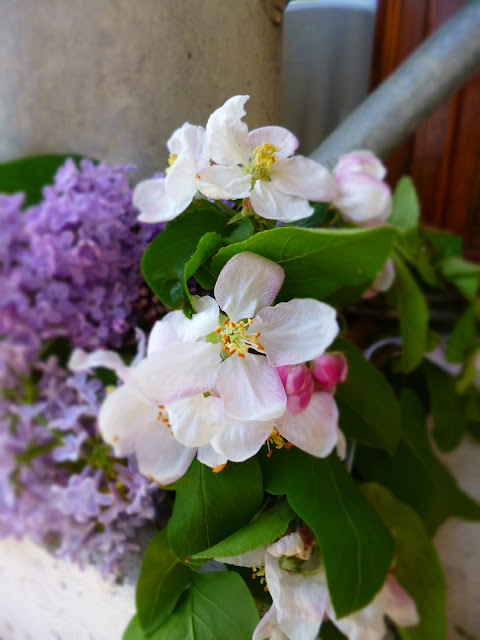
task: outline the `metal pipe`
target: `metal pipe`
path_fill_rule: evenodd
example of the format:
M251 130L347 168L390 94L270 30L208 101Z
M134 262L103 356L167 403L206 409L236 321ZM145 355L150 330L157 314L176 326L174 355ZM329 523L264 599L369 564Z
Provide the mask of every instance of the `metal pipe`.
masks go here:
M399 145L432 112L451 94L465 82L480 66L480 0L469 1L431 36L393 73L345 120L312 153L310 157L324 164L334 164L340 155L355 149L369 148L380 157L385 157Z

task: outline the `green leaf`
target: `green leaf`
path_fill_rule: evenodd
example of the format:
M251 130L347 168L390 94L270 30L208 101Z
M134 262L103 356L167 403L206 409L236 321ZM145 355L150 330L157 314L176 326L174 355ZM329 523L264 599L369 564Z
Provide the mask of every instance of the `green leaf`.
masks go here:
M206 550L194 555L193 559L205 561L214 558L225 558L240 555L255 550L276 540L284 534L287 529L290 522L295 516L286 502L284 502L262 513L242 528L220 542Z
M448 340L446 355L448 362L462 362L476 349L477 343L477 336L475 320L475 311L472 304L459 319L456 324Z
M348 375L346 381L338 386L335 398L339 408L339 425L344 434L349 438L373 447L385 449L393 454L401 436L401 417L400 408L394 391L381 372L363 356L361 352L350 343L338 339L333 347L345 353L348 363Z
M285 281L276 301L281 301L305 297L314 298L336 305L348 304L356 301L369 286L382 269L390 253L396 231L386 227L369 230L339 230L305 229L285 226L259 233L244 242L227 246L219 251L212 261L213 271L218 274L229 259L238 253L248 251L261 255L281 265L285 271Z
M393 201L392 212L388 220L389 224L403 231L408 231L418 227L420 214L420 207L418 198L415 187L411 178L405 175L398 183L393 196Z
M263 501L263 487L261 471L257 460L253 458L240 464L230 463L219 473L213 473L212 469L194 460L188 471L176 484L176 497L172 516L168 526L168 533L170 545L179 558L184 561L194 554L211 547L242 527L249 522L259 509Z
M434 423L433 436L438 447L443 451L450 451L457 447L468 426L467 405L468 398L464 395L460 395L457 391L456 379L438 367L427 362L423 365L429 393L431 409Z
M401 366L404 372L410 372L420 364L426 350L428 331L428 307L424 297L408 268L398 256L394 258L396 275L394 283L388 295L399 316L401 334L403 343L402 348Z
M323 622L321 628L320 636L319 636L321 640L348 640L346 636L331 622Z
M337 617L345 616L368 604L384 582L393 557L393 541L388 531L361 493L344 466L334 453L325 459L315 458L295 448L288 450L276 450L270 458L264 457L262 466L266 491L277 495L286 494L291 507L307 524L313 531L320 547L325 568L329 591Z
M309 217L298 220L293 223L290 223L290 226L305 228L316 228L321 227L330 222L332 218L336 215L335 211L331 208L329 203L315 203L310 203L314 210L314 213Z
M69 158L78 163L83 157L75 154L59 155L51 155L42 155L24 158L1 164L0 165L0 193L9 193L24 192L26 195L25 205L30 206L41 201L43 188L45 186L53 183L54 177L57 171L66 161Z
M480 520L480 506L459 488L454 478L433 453L427 434L425 412L417 395L409 389L403 389L400 396L403 419L403 437L394 456L389 457L386 453L361 446L357 448L355 463L356 468L364 479L378 482L391 490L397 498L411 505L423 519L428 532L432 535L444 520L450 516L455 516L469 520Z
M480 265L478 265L458 257L452 257L443 261L441 268L444 277L450 282L469 300L474 302L477 296L478 287L480 279Z
M145 640L145 635L139 622L137 614L131 620L126 629L122 637L122 640Z
M180 596L194 575L192 571L178 560L168 544L167 531L163 530L158 533L152 541L146 551L143 559L136 589L136 601L138 621L147 635L156 630L170 615L174 609Z
M187 285L187 280L209 256L219 248L221 239L232 233L232 227L227 225L229 218L228 214L213 204L203 200L193 202L184 213L169 223L145 251L142 261L142 272L147 283L160 300L170 308L183 308L192 312L193 307ZM201 240L205 234L209 235L202 243Z
M195 576L191 587L181 600L177 608L167 621L151 636L149 640L227 640L251 640L253 632L260 619L251 595L246 585L236 572L222 572L198 575Z
M429 538L421 519L413 509L398 500L385 488L373 483L362 486L362 491L392 532L395 540L395 577L415 601L421 622L413 627L398 628L398 632L403 640L446 640L446 598L444 576L434 546Z
M462 248L463 242L460 236L445 231L428 229L430 230L422 229L421 234L422 238L425 239L430 246L430 249L433 254L433 259L435 262L451 257L461 257L462 253Z

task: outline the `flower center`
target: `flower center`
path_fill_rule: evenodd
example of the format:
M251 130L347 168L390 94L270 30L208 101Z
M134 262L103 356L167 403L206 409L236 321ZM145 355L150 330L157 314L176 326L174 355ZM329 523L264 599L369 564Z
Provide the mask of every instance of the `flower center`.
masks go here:
M274 154L281 150L270 143L266 142L254 149L251 164L251 170L252 176L255 180L268 178L272 166L278 159Z
M265 585L264 587L264 591L268 593L268 588L266 584L265 572L264 567L258 567L254 566L253 568L252 566L252 579L260 578L260 584Z
M257 339L261 336L260 331L254 335L247 333L247 329L254 321L250 318L237 323L233 322L227 317L222 325L217 326L215 333L219 335L223 343L223 350L227 353L226 357L236 354L243 359L250 348L263 353L264 349Z
M275 446L276 449L280 449L284 447L288 449L292 448L293 446L290 442L286 441L280 434L276 427L274 427L270 436L266 441L267 446L268 450L267 457L271 457L273 451L270 446Z
M168 160L168 166L165 170L165 172L167 175L173 165L177 159L178 156L174 154L170 154Z

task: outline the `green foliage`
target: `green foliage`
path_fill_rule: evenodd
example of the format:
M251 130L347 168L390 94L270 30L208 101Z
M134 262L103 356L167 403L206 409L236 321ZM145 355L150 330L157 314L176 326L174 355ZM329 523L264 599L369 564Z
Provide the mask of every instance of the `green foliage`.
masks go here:
M369 230L340 230L306 229L285 226L259 233L243 242L222 248L212 260L213 271L218 274L229 259L243 251L251 251L280 264L285 269L285 281L277 299L279 301L305 297L314 298L336 305L349 304L357 300L369 286L382 269L389 255L396 232L392 229L386 227Z
M195 575L191 587L183 596L174 612L168 619L154 634L150 636L150 640L226 640L251 640L253 632L259 620L258 614L254 602L248 589L238 574L234 572L223 572Z
M428 308L424 296L408 268L400 257L396 256L394 260L396 273L395 281L389 292L389 297L399 316L400 328L403 343L402 348L401 366L404 372L409 372L416 368L422 360L426 350L428 331Z
M393 541L388 531L361 493L359 489L335 453L325 459L315 458L297 449L283 450L274 452L271 458L264 458L262 466L266 491L277 495L286 494L291 507L307 524L313 531L321 549L330 594L337 617L342 617L368 604L384 582L393 557Z
M194 460L188 471L176 484L176 496L173 513L168 526L168 533L170 546L181 560L185 561L193 555L211 547L248 523L260 508L264 497L261 471L257 460L253 458L240 464L230 463L218 474L213 473L212 469Z
M320 638L322 640L348 640L344 634L331 622L324 622L321 627Z
M227 242L226 238L235 230L228 224L229 214L213 204L203 200L193 202L184 213L169 223L145 251L142 261L142 272L147 283L159 299L167 306L174 309L184 309L189 312L194 312L193 304L187 286L187 280L223 244Z
M180 562L169 546L166 529L159 532L150 544L145 553L142 563L136 591L137 618L145 634L150 634L162 624L170 615L174 609L183 591L194 575L190 569Z
M365 358L359 350L348 342L337 340L333 347L345 353L349 366L347 380L338 386L335 398L339 408L339 425L345 436L359 442L377 448L385 449L391 453L395 451L401 435L401 417L400 408L393 389L379 370Z
M423 367L426 377L430 399L430 405L434 423L433 436L438 447L443 451L449 451L457 447L468 426L467 405L468 399L466 395L459 394L457 390L456 379L435 365L425 362Z
M131 620L126 629L122 637L122 640L145 640L145 635L141 626L138 619L136 614Z
M476 349L477 343L477 335L475 319L475 310L472 304L459 319L456 324L448 340L446 355L448 361L453 362L462 362Z
M475 264L459 257L452 257L447 259L442 263L441 267L444 277L450 282L469 300L474 302L477 296L479 282L480 280L480 265Z
M194 555L192 559L205 561L214 558L225 558L240 555L255 550L276 540L286 532L289 524L295 515L286 502L283 502L257 516L250 522L239 530L220 542L206 550Z
M444 520L450 516L455 516L469 520L480 520L480 505L460 490L454 478L433 453L427 434L424 409L417 395L409 389L403 389L400 396L403 420L403 437L394 456L390 456L383 452L359 446L356 453L355 466L365 480L375 481L389 488L397 498L413 507L423 519L428 532L432 535Z
M404 232L416 229L418 226L420 214L420 207L418 197L412 179L406 175L398 183L393 196L393 201L392 212L388 220L388 223Z
M337 214L336 214L335 210L330 207L329 203L318 203L312 202L310 203L314 210L313 214L307 218L301 219L289 224L288 226L292 226L304 228L316 228L328 225Z
M444 640L446 636L446 620L445 585L442 570L434 546L429 538L421 519L415 511L395 498L387 489L373 483L362 486L363 493L392 532L395 540L395 577L415 601L420 618L420 623L414 627L398 628L398 632L402 640Z
M41 201L44 186L52 183L57 170L62 166L69 157L77 163L82 157L74 154L60 155L55 155L51 154L28 157L0 164L0 193L9 193L24 192L26 197L25 202L26 207L36 204Z

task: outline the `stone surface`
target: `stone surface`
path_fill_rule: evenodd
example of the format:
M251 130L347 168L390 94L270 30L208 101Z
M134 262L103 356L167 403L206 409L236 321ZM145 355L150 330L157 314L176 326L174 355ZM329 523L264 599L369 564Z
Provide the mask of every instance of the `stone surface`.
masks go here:
M139 178L165 168L167 155L165 144L172 131L186 121L204 125L210 113L232 95L246 93L251 95L247 120L251 128L279 122L280 17L284 2L280 0L141 0L41 0L16 0L2 3L2 17L0 24L0 162L25 155L46 152L74 152L91 156L113 163L133 162L139 166Z

